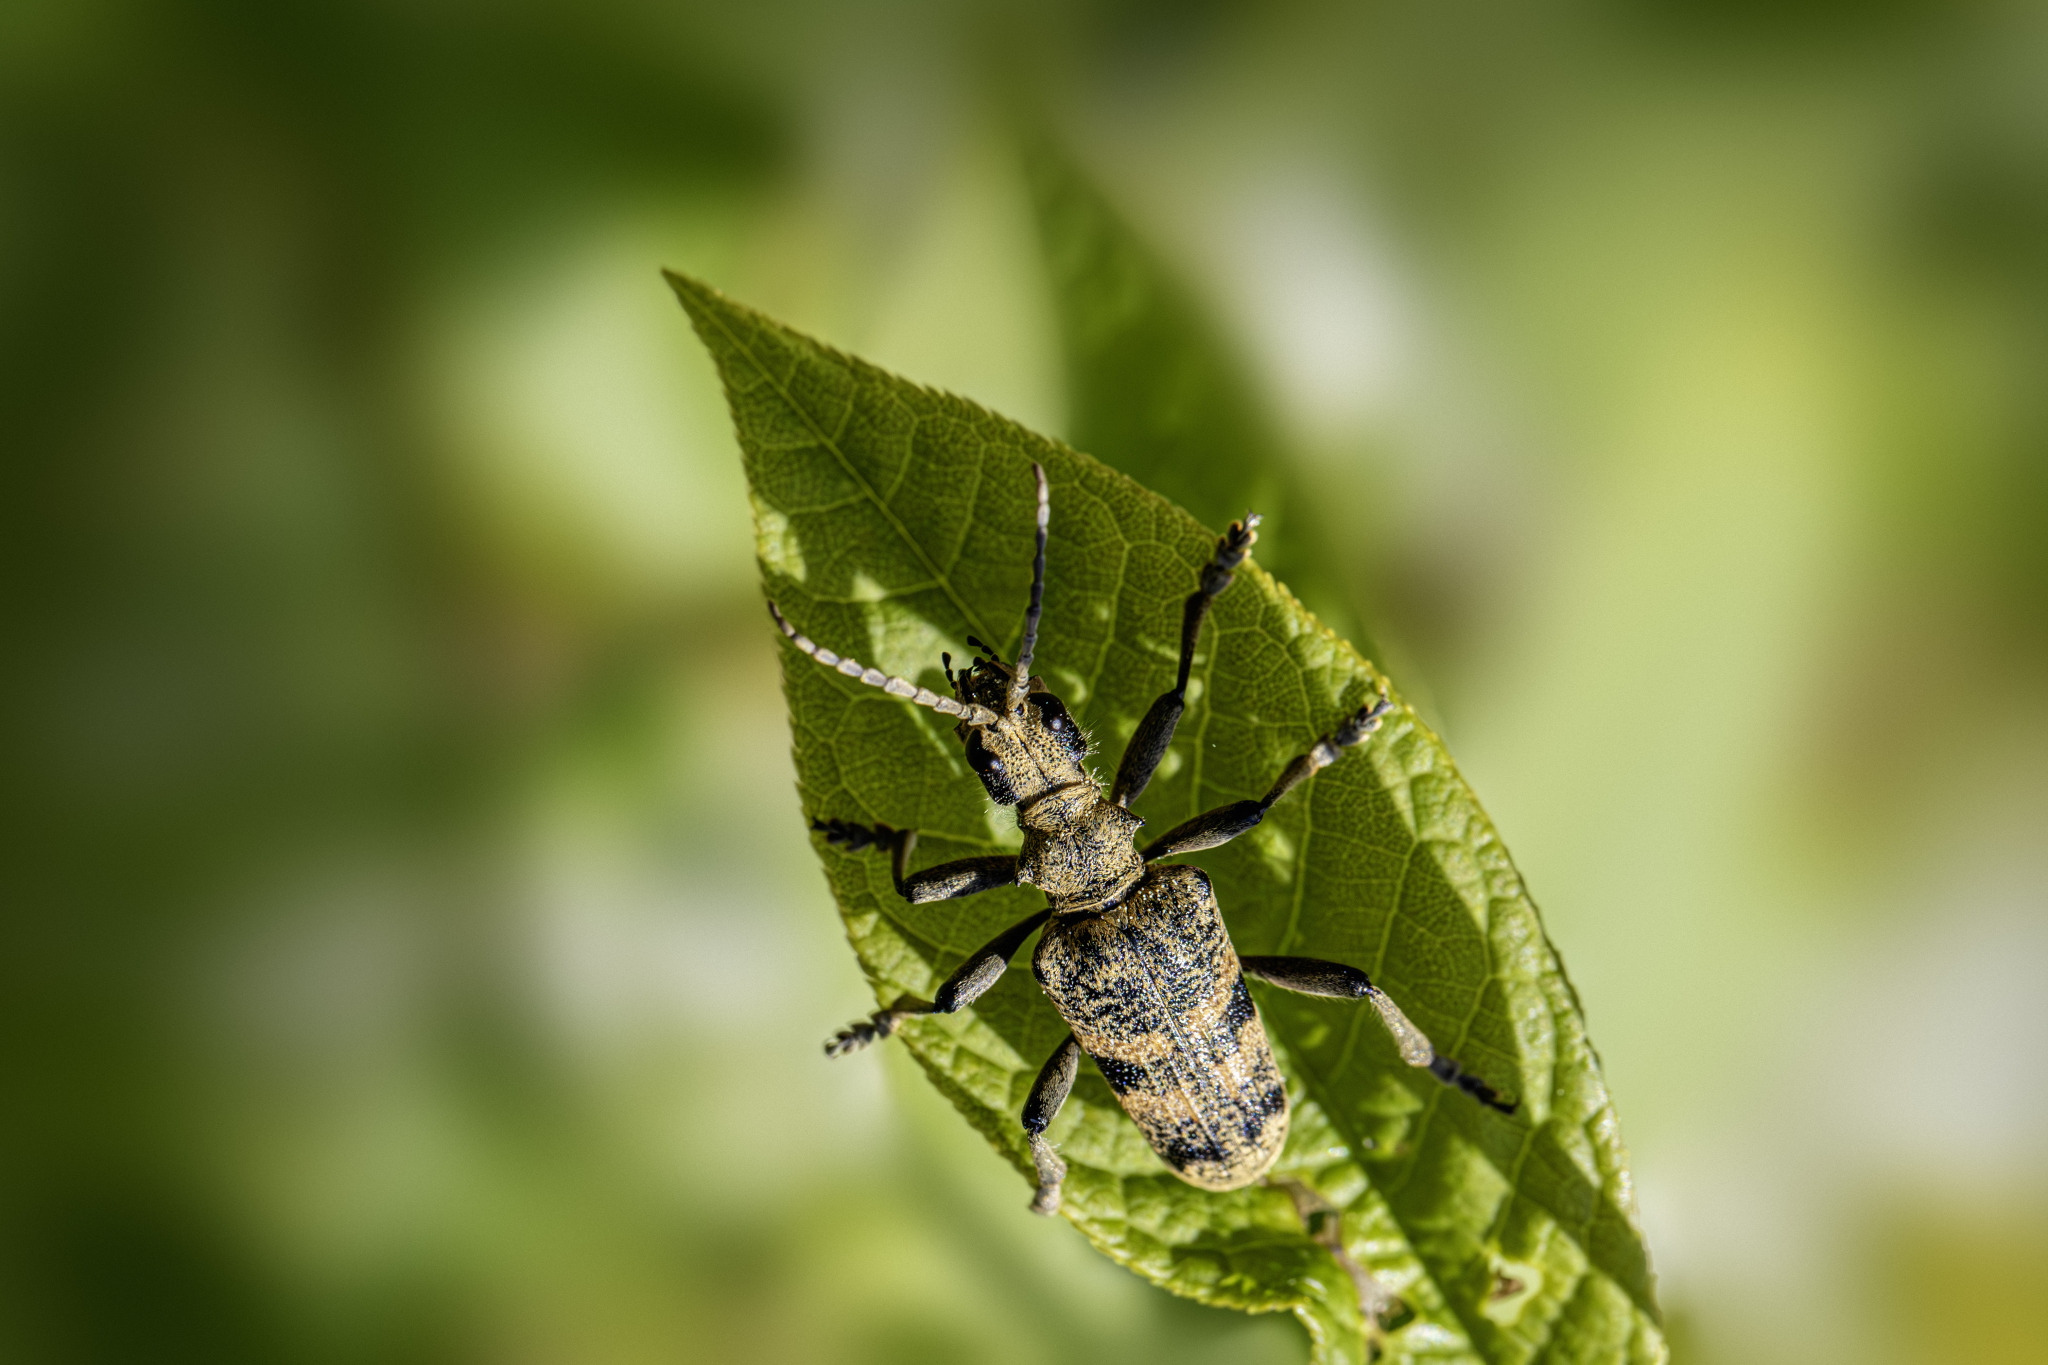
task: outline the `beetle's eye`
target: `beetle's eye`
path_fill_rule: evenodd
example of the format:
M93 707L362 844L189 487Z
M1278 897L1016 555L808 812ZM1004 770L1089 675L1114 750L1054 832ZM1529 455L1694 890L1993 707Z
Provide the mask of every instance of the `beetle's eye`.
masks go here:
M1002 760L986 746L981 730L970 731L966 744L966 755L970 765L982 782L993 800L1004 805L1015 804L1017 797Z
M1030 695L1027 700L1035 709L1044 728L1057 739L1072 758L1078 761L1086 753L1086 740L1059 699L1050 693L1038 692Z

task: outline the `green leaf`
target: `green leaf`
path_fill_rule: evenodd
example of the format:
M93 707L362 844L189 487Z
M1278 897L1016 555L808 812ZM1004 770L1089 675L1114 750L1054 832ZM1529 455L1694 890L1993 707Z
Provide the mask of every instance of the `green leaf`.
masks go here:
M1280 804L1254 833L1195 859L1209 870L1241 952L1322 955L1363 966L1445 1051L1522 1103L1514 1118L1497 1115L1402 1063L1369 1009L1259 989L1258 1000L1298 1105L1277 1176L1306 1183L1339 1209L1345 1250L1406 1305L1381 1342L1382 1360L1662 1360L1654 1292L1612 1109L1575 998L1507 854L1437 738L1401 703L1379 735ZM1105 771L1173 671L1180 609L1215 534L1121 474L960 398L919 387L779 326L692 279L669 277L722 373L746 460L765 586L793 622L830 648L943 691L939 651L964 652L968 633L1013 648L1030 576L1032 461L1046 466L1054 500L1040 671L1094 736ZM1104 1252L1177 1294L1250 1311L1294 1310L1309 1327L1320 1362L1366 1360L1366 1334L1347 1272L1306 1232L1288 1191L1273 1184L1217 1195L1180 1183L1153 1155L1090 1067L1050 1134L1070 1165L1064 1214ZM1381 685L1375 671L1254 563L1216 604L1177 743L1136 811L1158 832L1204 808L1263 792L1284 763ZM984 797L944 719L788 653L784 674L804 813L920 829L920 863L1016 847L1014 822ZM911 1022L899 1034L940 1090L1022 1172L1030 1169L1017 1116L1036 1070L1067 1031L1025 970L1011 971L969 1011ZM817 846L852 943L881 1000L928 991L970 951L1038 906L1023 887L919 907L897 898L883 858Z

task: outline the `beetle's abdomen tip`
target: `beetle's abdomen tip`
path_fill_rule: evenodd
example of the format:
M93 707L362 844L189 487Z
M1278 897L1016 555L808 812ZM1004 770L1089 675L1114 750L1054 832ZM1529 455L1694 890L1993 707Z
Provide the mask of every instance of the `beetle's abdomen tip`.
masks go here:
M1225 1192L1249 1186L1263 1178L1276 1162L1284 1146L1289 1126L1289 1114L1284 1105L1277 1113L1267 1118L1255 1142L1226 1152L1221 1150L1188 1155L1192 1158L1182 1165L1174 1162L1174 1155L1162 1152L1162 1156L1178 1177L1195 1187L1215 1192Z

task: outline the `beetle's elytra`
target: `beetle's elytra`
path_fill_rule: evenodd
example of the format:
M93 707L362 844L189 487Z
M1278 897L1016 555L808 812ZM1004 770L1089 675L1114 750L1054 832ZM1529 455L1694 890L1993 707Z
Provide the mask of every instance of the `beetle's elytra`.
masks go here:
M830 843L889 851L897 891L914 904L949 899L1016 883L1043 889L1048 905L969 956L928 1001L907 996L843 1031L825 1045L833 1057L865 1047L916 1015L957 1011L991 987L1029 936L1045 927L1033 963L1035 977L1072 1031L1044 1065L1020 1114L1040 1177L1033 1211L1056 1212L1066 1168L1043 1135L1071 1089L1083 1052L1094 1062L1155 1151L1183 1179L1204 1189L1231 1190L1257 1181L1277 1159L1288 1129L1288 1103L1282 1078L1244 977L1312 995L1368 1000L1394 1035L1404 1059L1502 1113L1515 1107L1434 1048L1391 999L1356 968L1312 958L1237 956L1206 874L1162 859L1220 845L1253 828L1282 796L1372 736L1391 705L1384 692L1291 762L1265 796L1206 811L1139 849L1130 804L1142 793L1167 750L1183 711L1195 647L1211 603L1229 587L1256 539L1256 515L1227 529L1184 607L1177 680L1149 709L1124 752L1109 795L1083 766L1089 745L1060 700L1031 671L1043 599L1049 499L1044 470L1036 465L1038 523L1032 583L1017 662L1007 665L980 641L974 663L956 672L944 656L951 698L864 666L811 642L770 603L771 615L797 650L841 673L955 718L969 763L994 801L1014 808L1024 840L1019 854L962 859L912 873L916 832L826 819L812 822Z

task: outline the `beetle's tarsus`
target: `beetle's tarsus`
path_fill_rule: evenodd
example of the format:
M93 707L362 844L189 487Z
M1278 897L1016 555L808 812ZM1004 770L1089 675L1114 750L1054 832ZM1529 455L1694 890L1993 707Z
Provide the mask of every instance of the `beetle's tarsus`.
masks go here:
M915 830L901 830L879 822L871 826L839 819L812 819L811 829L823 834L827 843L857 854L873 847L891 853L891 873L897 892L907 900L914 899L907 882L909 860L915 850L917 839Z
M876 1011L864 1020L858 1021L837 1033L823 1046L827 1057L835 1058L859 1051L892 1035L906 1019L933 1011L930 1003L911 996L904 996L891 1006Z
M1464 1092L1482 1104L1503 1114L1512 1115L1519 1109L1517 1102L1504 1099L1487 1083L1466 1071L1451 1058L1437 1054L1428 1065L1428 1069L1440 1080Z
M827 843L855 852L878 846L892 849L903 833L886 824L878 823L872 826L836 819L812 819L810 828L824 835Z
M843 1029L825 1044L826 1056L835 1058L859 1051L893 1034L906 1019L922 1015L953 1013L975 1001L1001 977L1019 946L1049 918L1051 910L1042 910L1002 932L970 956L941 984L932 1001L909 995L900 996L893 1004Z
M1067 1164L1059 1157L1051 1145L1040 1133L1032 1132L1027 1135L1037 1172L1038 1185L1029 1209L1035 1214L1048 1217L1057 1214L1061 1206L1063 1182L1068 1172Z
M824 1051L828 1058L841 1057L864 1049L893 1031L893 1022L883 1025L888 1012L882 1011L868 1020L860 1021L840 1031L824 1044Z

